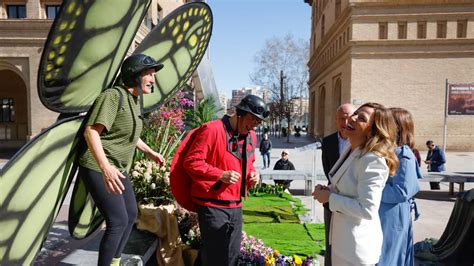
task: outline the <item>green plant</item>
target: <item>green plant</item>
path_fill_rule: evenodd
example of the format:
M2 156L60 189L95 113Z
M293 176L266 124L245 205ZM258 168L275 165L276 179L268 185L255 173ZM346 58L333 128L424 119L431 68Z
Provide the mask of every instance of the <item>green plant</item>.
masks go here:
M258 197L262 194L267 194L271 195L280 196L284 193L284 188L282 184L273 185L262 183L260 183L251 188L248 192L250 196L254 196Z
M186 124L191 128L195 128L207 122L217 119L216 113L221 110L215 103L215 98L211 95L206 97L201 101L197 107L197 110L187 110L185 111L187 118Z
M166 162L171 160L185 133L185 132L180 133L179 131L173 130L171 124L171 120L167 120L166 124L151 124L146 128L143 131L141 135L141 139L146 143L154 150L161 154L164 158ZM134 157L135 161L143 160L147 157L142 151L137 150Z

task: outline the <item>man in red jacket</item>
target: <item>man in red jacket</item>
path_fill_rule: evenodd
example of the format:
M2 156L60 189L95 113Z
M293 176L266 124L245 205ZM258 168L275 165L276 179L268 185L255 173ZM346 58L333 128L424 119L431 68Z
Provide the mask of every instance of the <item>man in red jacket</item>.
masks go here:
M183 163L184 170L191 178L191 193L192 201L196 204L201 234L202 244L200 251L201 265L237 265L240 252L240 248L242 228L242 198L246 197L248 188L254 185L260 179L254 168L256 140L256 136L253 129L261 123L269 114L266 104L260 97L253 95L246 95L236 107L236 115L231 116L225 115L222 119L209 122L197 129L189 149L186 153Z

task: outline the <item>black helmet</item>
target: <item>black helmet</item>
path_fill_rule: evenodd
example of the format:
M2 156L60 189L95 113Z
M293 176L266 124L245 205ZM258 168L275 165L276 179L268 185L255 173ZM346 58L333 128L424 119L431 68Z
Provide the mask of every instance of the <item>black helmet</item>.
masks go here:
M133 87L138 86L140 82L139 78L141 72L148 69L153 68L157 71L163 68L163 64L159 63L151 57L143 54L134 54L125 59L121 67L121 71L122 79L125 85L129 87Z
M255 116L263 120L265 119L269 116L269 112L267 106L263 100L263 99L257 96L253 95L247 95L241 100L239 104L235 106L237 109L242 111L251 113Z

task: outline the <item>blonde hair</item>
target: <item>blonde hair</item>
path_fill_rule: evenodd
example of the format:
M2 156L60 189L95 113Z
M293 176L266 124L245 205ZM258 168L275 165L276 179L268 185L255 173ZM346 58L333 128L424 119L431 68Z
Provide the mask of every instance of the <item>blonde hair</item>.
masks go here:
M368 107L374 109L373 116L373 122L371 128L371 133L365 142L361 144L360 148L362 152L362 155L368 152L372 152L384 158L389 168L389 176L393 176L398 168L399 164L399 161L395 151L396 147L397 127L393 116L390 110L386 108L382 105L377 103L365 103L358 108Z

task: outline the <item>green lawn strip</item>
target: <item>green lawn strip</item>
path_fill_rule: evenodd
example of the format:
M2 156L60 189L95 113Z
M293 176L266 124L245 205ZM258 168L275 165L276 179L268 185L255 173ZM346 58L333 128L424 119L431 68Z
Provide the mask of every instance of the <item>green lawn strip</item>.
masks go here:
M289 194L283 193L282 197L263 193L261 193L257 196L251 196L244 202L243 211L243 219L244 223L269 223L273 222L278 223L299 223L299 219L295 210L301 213L301 207L302 205L300 200L292 197ZM290 201L294 202L295 208L290 203Z
M249 196L244 202L244 207L257 206L291 206L288 199L284 197L280 197L273 195L266 194L262 194L258 196Z
M284 193L279 196L261 193L257 196L249 196L244 202L243 211L244 209L244 222L262 222L266 223L271 222L297 222L297 215L302 215L310 211L302 204L300 199L292 197L290 194Z
M271 247L272 249L280 251L281 254L288 256L294 255L305 256L315 256L315 254L323 254L324 242L324 226L316 225L307 226L307 224L272 223L268 224L258 223L249 223L242 226L247 235L251 235L258 239L261 239L265 245ZM313 239L317 236L321 237Z
M324 242L325 235L324 224L304 224L309 234L312 239L317 241L319 240L323 240Z
M278 223L300 223L298 216L294 212L291 206L290 205L286 206L245 206L243 209L243 219L244 223L273 223L271 222Z

